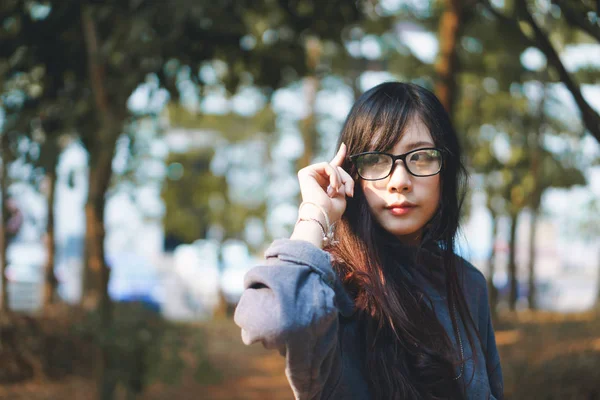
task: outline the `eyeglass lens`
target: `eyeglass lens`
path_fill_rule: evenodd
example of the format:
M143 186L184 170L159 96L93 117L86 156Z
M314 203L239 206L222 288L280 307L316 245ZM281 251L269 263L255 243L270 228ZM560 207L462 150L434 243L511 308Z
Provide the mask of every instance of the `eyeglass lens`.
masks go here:
M390 174L393 167L393 161L392 157L386 154L376 153L360 155L356 160L359 175L364 179L376 180L385 178ZM408 154L405 160L405 165L411 174L418 176L424 176L436 174L441 169L441 153L437 150L431 148L426 150L419 150Z

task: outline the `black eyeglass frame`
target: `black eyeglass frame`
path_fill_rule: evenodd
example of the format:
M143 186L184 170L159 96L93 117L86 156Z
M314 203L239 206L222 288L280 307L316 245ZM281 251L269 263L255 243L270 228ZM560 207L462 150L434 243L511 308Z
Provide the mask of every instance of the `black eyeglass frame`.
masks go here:
M351 154L348 158L353 164L357 168L356 171L360 178L367 181L375 181L385 179L391 175L396 165L396 161L400 159L403 163L408 173L416 177L427 177L436 175L440 173L443 167L444 161L444 152L440 149L432 147L428 148L421 148L410 151L406 153L398 155L394 155L389 153L376 151L365 152L352 155ZM391 157L392 161L390 170L386 176L380 178L372 179L362 177L358 171L358 167L355 160L361 156L368 155L373 154L385 155ZM406 161L406 157L416 152L423 151L425 150L433 150L437 151L440 155L441 160L440 167L438 171L432 174L424 175L418 175L412 172L407 165Z

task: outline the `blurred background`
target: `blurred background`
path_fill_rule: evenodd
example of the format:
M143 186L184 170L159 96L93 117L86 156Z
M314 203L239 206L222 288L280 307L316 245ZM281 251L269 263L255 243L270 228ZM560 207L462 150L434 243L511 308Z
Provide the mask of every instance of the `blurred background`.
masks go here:
M300 198L296 172L307 164L332 158L342 123L356 97L374 85L388 80L413 81L434 91L450 113L461 140L471 177L458 250L487 276L508 399L595 399L600 397L600 8L596 0L158 0L1 0L0 9L0 183L2 222L0 226L0 399L292 399L284 374L284 358L259 346L245 347L231 318L242 289L244 273L259 261L271 240L291 235Z

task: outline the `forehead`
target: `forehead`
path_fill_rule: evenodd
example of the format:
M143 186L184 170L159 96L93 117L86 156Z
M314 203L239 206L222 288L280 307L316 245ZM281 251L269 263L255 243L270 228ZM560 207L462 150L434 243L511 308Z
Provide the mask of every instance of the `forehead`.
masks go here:
M429 147L433 147L435 144L428 128L419 118L413 118L406 126L396 143L391 148L383 150L398 154L403 153L418 148ZM379 134L375 134L372 141L371 146L372 149L376 148L380 138L379 139Z

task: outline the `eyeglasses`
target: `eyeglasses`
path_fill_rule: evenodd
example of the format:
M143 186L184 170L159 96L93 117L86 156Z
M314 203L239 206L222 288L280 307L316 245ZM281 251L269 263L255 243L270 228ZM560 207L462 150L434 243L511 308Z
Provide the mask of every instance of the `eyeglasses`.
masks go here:
M407 170L411 175L419 177L433 176L439 173L442 167L442 153L439 149L433 148L418 149L399 155L394 155L382 152L367 152L349 156L350 161L357 167L358 174L362 179L371 181L385 179L392 173L397 160L402 160Z

